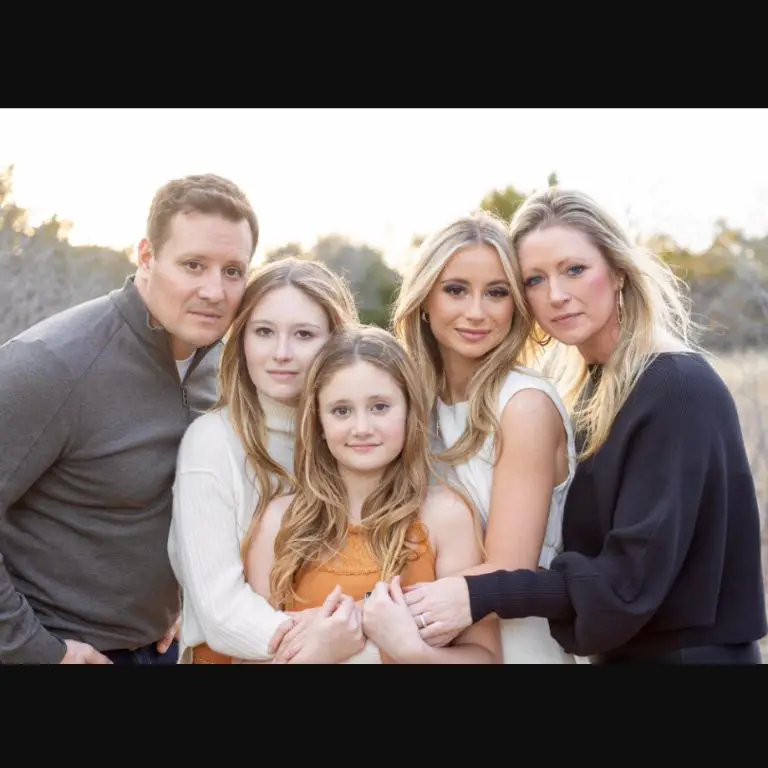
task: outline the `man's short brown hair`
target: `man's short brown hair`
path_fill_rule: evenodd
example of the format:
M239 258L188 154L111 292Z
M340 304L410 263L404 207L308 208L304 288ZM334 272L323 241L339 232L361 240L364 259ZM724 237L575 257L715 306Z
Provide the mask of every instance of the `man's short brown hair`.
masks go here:
M154 196L147 221L147 237L155 250L159 251L169 236L171 219L179 212L184 213L195 211L207 214L217 214L233 222L247 221L251 230L253 246L251 252L252 257L258 243L259 229L257 217L247 197L236 184L215 174L202 174L188 176L170 181L161 187Z

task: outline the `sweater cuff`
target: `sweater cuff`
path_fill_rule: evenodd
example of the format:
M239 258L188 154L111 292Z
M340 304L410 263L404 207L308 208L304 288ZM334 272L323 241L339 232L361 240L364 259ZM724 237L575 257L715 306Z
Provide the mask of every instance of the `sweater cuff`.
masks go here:
M563 574L556 571L544 570L534 571L521 569L513 571L498 570L490 573L465 576L469 593L470 609L473 623L492 613L503 619L525 618L531 616L549 617L560 613L563 601L569 602L565 579Z
M33 635L20 647L5 656L2 663L15 664L59 664L66 654L66 645L64 641L52 634L44 627L40 625Z

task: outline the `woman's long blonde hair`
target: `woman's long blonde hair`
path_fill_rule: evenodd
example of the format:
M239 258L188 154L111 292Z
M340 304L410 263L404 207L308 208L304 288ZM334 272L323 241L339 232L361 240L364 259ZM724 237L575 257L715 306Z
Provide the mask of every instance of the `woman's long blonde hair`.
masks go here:
M617 298L617 310L621 306L618 342L608 361L603 365L594 390L589 397L584 397L589 377L588 366L576 347L552 341L542 362L542 371L556 383L569 410L576 430L584 441L580 459L590 457L603 445L618 413L641 375L657 353L666 350L690 351L695 348L691 338L692 326L684 284L661 259L649 250L635 245L616 221L590 197L580 192L551 188L527 198L517 210L510 223L510 242L517 275L521 275L517 253L523 239L532 232L546 227L561 226L577 230L587 236L602 255L613 273L623 279Z
M331 557L339 551L347 535L349 512L347 494L335 459L323 438L318 406L319 394L333 376L361 361L374 366L393 378L405 396L407 407L404 445L401 454L387 467L377 488L365 501L361 515L362 526L369 546L381 568L381 580L387 580L402 572L413 552L407 545L409 527L417 518L427 495L431 470L427 424L427 408L419 371L392 334L379 328L363 326L355 329L342 329L329 340L315 359L308 373L299 407L295 467L297 485L294 497L285 512L274 546L275 560L270 579L270 593L273 604L278 608L297 599L294 586L303 568Z
M501 437L497 415L499 390L507 374L518 365L527 365L535 360L536 346L531 336L532 319L521 289L522 282L517 261L510 257L507 222L486 211L479 211L468 216L457 218L431 235L420 247L416 262L404 279L394 308L393 325L395 334L416 362L425 388L429 409L433 410L437 400L447 389L442 358L437 342L423 313L427 299L448 261L459 251L469 246L488 245L497 252L510 286L514 307L511 329L506 338L486 356L474 373L469 383L467 395L469 410L467 427L455 445L437 457L448 464L462 463L478 452L487 436L494 433L497 442Z
M242 544L242 553L247 552L257 524L264 510L273 498L289 491L293 485L293 475L271 457L267 449L267 425L258 390L249 375L245 353L245 338L250 318L257 305L270 290L290 285L304 293L324 310L328 318L331 332L358 323L357 310L353 296L346 282L320 262L291 257L264 265L257 269L250 278L239 310L223 348L219 372L220 396L215 408L228 406L231 423L243 446L249 464L254 473L259 493L259 500L249 529Z

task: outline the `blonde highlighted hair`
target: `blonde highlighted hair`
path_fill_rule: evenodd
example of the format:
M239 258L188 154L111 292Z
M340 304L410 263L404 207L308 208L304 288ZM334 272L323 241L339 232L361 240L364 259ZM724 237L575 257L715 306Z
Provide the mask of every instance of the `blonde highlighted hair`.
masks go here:
M409 526L416 521L427 494L432 473L427 425L428 413L419 370L390 332L371 326L340 330L328 341L314 361L308 373L299 407L295 468L297 486L294 496L285 512L275 542L275 561L270 578L270 593L273 604L279 608L297 600L295 585L304 567L334 556L344 544L349 523L349 507L346 491L335 459L323 438L318 405L319 394L333 377L358 362L369 363L393 378L405 397L407 406L404 444L401 454L384 471L382 479L362 507L361 522L368 544L381 568L381 579L386 581L402 573L413 552L409 545Z
M569 410L576 430L584 440L580 459L591 457L603 444L618 413L643 372L657 353L665 351L691 351L696 349L691 338L692 325L684 284L661 259L649 250L636 245L618 223L590 197L578 191L562 190L553 187L526 199L513 216L510 225L510 242L515 264L521 243L528 234L547 227L560 226L579 231L599 250L611 271L622 280L616 307L621 307L618 343L601 371L593 392L587 398L589 375L588 366L576 347L553 341L542 361L542 371L556 383Z
M264 412L259 399L259 393L248 372L244 345L250 317L258 304L268 292L280 287L291 286L301 291L320 306L327 315L331 332L358 323L357 310L353 296L346 282L320 262L291 257L264 265L255 270L249 279L240 308L225 342L220 365L220 396L215 408L229 406L229 416L234 429L243 445L247 459L254 473L260 495L251 525L244 539L241 550L243 554L247 551L261 515L273 498L289 491L293 485L293 476L271 457L267 449L267 426Z
M478 211L468 216L457 218L434 233L422 243L414 265L404 279L394 308L393 325L395 334L415 361L422 377L430 410L434 409L437 399L447 391L442 357L436 340L423 314L428 297L449 260L462 249L472 246L488 245L496 251L509 283L514 307L511 329L506 338L483 359L470 380L467 393L469 413L467 428L454 446L440 455L439 459L449 464L461 463L477 453L488 435L493 433L497 442L501 436L497 415L499 390L508 373L517 366L532 363L536 354L536 345L531 336L532 320L522 292L522 282L517 261L511 258L507 225L504 220L486 211Z

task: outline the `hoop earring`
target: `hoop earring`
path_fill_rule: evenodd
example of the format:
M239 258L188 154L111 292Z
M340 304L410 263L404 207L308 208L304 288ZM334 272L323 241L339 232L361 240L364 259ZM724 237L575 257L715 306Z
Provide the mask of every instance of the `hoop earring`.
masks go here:
M428 324L430 323L430 319L428 313L426 313L426 311L422 309L421 314L421 319L424 323Z
M624 316L624 308L623 291L623 287L618 290L617 296L617 312L619 326L623 324Z

